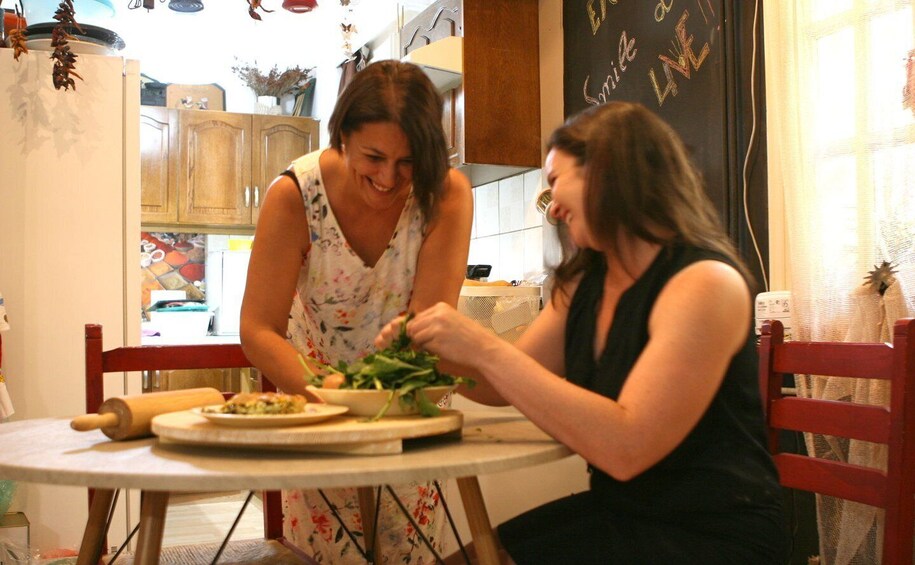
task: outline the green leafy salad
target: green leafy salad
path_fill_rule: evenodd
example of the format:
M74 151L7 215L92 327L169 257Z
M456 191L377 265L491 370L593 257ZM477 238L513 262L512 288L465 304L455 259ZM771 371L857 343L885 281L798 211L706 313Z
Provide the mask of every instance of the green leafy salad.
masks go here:
M379 412L371 420L376 420L384 416L396 395L403 405L416 405L421 415L426 417L437 416L440 412L436 404L428 400L421 390L427 387L467 384L472 387L476 383L471 379L442 373L437 370L438 357L430 353L410 349L410 339L406 333L406 323L412 316L408 315L402 324L398 338L393 341L389 347L366 356L350 364L342 361L335 367L325 366L325 374L316 374L311 371L300 356L300 360L306 371L306 380L312 385L321 388L328 379L339 382L339 389L368 390L390 390L387 401Z

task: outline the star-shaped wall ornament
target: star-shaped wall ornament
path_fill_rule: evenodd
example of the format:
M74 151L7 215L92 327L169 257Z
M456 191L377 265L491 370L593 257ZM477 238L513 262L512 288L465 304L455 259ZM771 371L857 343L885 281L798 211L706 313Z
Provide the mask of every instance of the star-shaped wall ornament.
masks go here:
M869 286L876 291L882 296L890 285L896 280L893 275L897 272L894 265L884 260L879 266L875 265L873 270L868 272L868 276L864 277L865 281L864 286Z

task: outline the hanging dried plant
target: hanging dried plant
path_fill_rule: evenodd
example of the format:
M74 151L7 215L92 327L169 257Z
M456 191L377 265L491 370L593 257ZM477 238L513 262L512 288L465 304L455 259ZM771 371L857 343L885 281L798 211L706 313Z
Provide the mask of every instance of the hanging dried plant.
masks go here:
M26 45L26 38L25 31L20 28L14 28L9 32L8 37L10 44L13 49L13 53L14 59L18 61L20 56L23 54L27 54L29 51Z
M10 44L14 51L13 52L14 59L18 61L20 56L29 52L26 43L26 34L25 30L22 26L23 22L21 4L21 0L14 5L14 10L16 17L16 26L7 33ZM0 0L1 5L3 0Z
M55 48L50 58L54 60L52 76L54 88L68 90L72 87L75 91L75 82L73 77L83 80L81 76L75 72L75 66L77 55L71 51L68 41L74 37L68 32L73 26L81 33L85 32L75 20L75 11L73 5L73 0L63 0L60 4L53 17L58 22L52 32L51 45Z
M10 45L13 49L13 59L19 60L19 56L29 52L29 48L24 44L26 39L25 30L22 26L22 17L18 6L16 6L16 27L10 30L8 34Z
M248 11L250 17L256 20L262 20L261 16L255 11L259 9L266 13L270 13L274 12L262 6L262 0L246 0L249 6Z

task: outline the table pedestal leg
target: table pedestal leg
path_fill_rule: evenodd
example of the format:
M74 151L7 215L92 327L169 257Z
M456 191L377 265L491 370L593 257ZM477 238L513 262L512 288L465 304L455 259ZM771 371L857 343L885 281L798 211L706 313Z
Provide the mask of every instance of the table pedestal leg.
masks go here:
M167 506L169 498L169 493L160 491L143 491L141 499L141 508L137 549L134 564L139 565L154 565L158 564L164 528Z
M498 565L500 561L497 543L488 516L477 476L456 479L472 538L478 561L480 565Z
M87 523L82 540L76 565L97 565L104 549L105 538L107 534L107 523L114 497L115 491L108 489L96 489L93 496Z
M371 487L358 487L357 493L361 519L363 528L363 542L368 558L368 563L375 563L378 559L380 555L379 550L379 540L377 534L374 529L376 521L376 514L378 510L378 502L375 497L375 488Z

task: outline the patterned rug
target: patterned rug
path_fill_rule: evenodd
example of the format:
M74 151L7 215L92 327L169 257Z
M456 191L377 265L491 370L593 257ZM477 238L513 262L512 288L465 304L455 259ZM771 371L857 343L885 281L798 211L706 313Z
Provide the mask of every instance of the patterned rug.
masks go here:
M281 565L298 565L314 563L310 560L304 560L281 544L273 540L241 540L229 542L218 561L218 565L251 565L258 564ZM165 547L162 550L159 561L160 565L183 565L210 564L218 550L220 543ZM112 565L133 565L133 555L126 556L122 554L114 561Z

